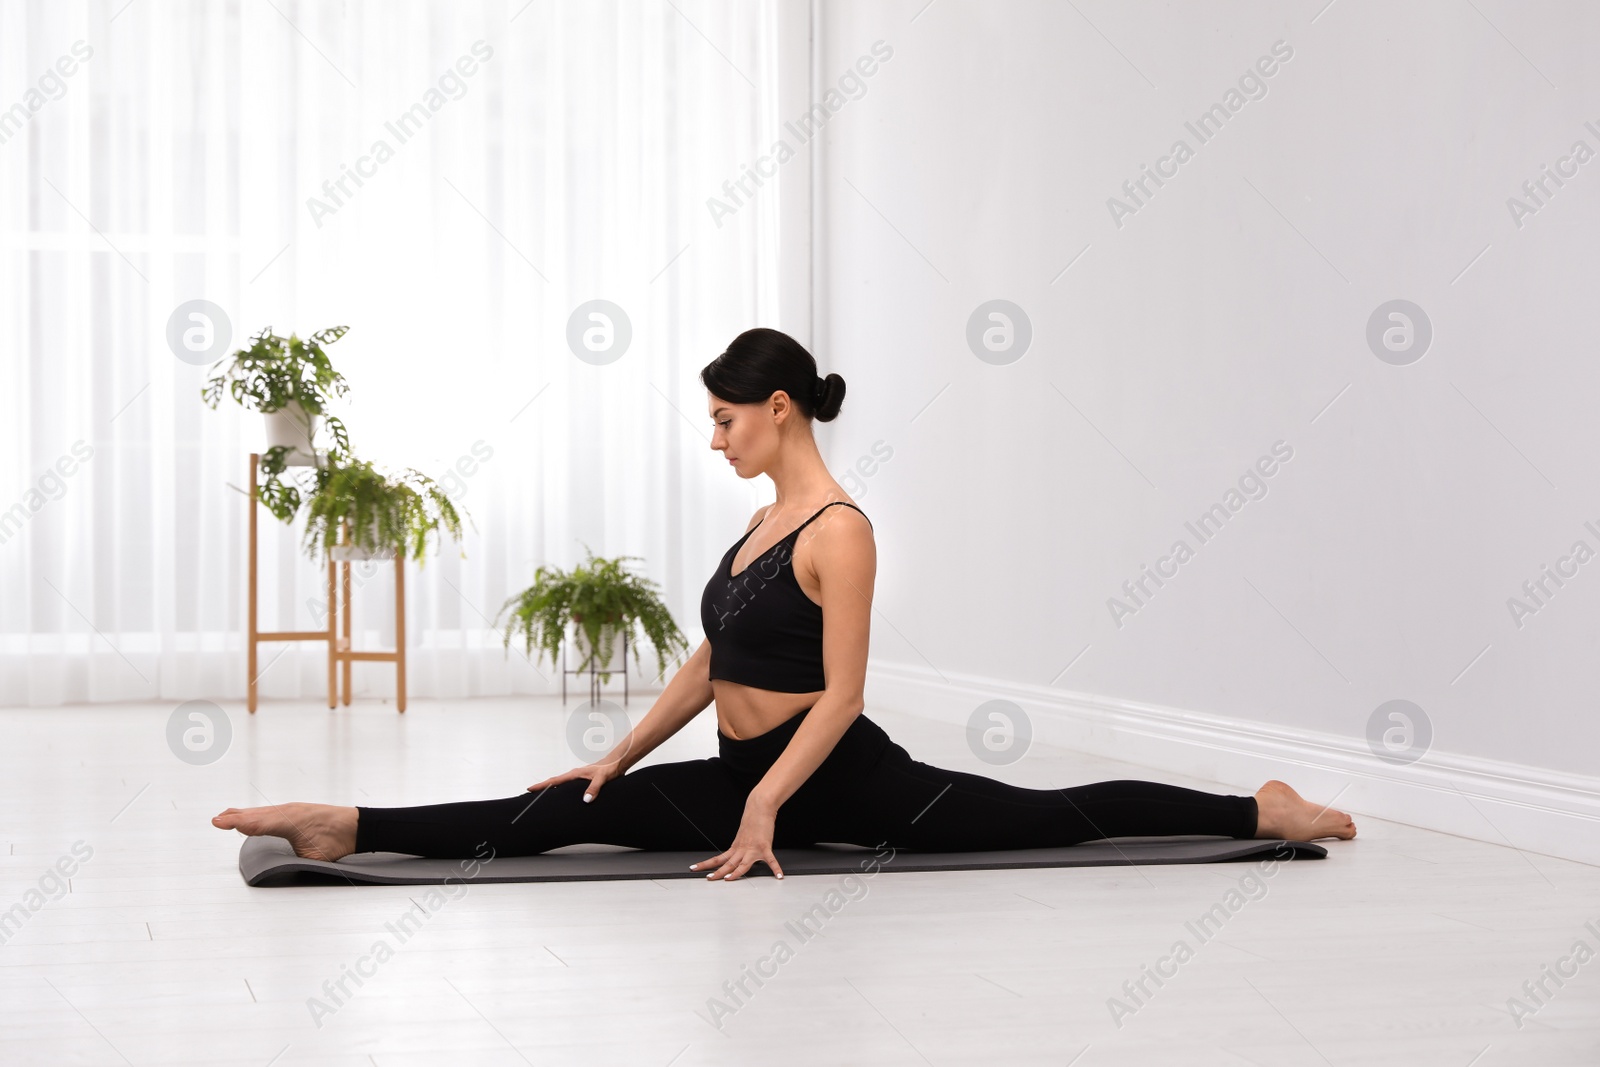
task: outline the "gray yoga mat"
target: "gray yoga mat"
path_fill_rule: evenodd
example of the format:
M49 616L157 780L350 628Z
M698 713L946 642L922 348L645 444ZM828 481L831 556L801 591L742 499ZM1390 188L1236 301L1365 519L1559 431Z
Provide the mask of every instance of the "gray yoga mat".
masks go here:
M249 837L240 848L240 875L251 886L340 883L394 885L678 878L705 878L705 871L689 871L689 865L706 859L717 851L709 848L700 852L642 851L601 845L579 846L532 856L500 857L474 865L472 860L419 858L395 853L360 853L332 862L298 858L283 837ZM775 850L785 875L832 875L878 871L939 871L1225 862L1277 859L1323 859L1328 854L1324 846L1298 841L1183 837L1104 840L1067 847L971 852L894 852L847 845ZM760 862L743 876L772 876L765 864Z

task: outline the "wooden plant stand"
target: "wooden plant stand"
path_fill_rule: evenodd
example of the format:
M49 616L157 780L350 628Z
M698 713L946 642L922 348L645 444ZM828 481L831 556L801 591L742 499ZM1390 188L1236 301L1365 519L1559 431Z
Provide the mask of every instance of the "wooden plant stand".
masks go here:
M327 565L327 625L325 630L261 632L258 623L258 521L260 453L250 453L247 672L247 708L252 715L258 710L259 644L263 642L300 641L325 641L328 654L328 708L336 707L341 695L339 666L342 662L342 702L348 707L352 696L352 665L353 660L395 662L397 710L403 714L406 703L404 556L398 549L395 556L396 645L393 651L357 651L351 648L352 617L351 612L352 586L349 560L337 561L330 556ZM338 595L340 583L343 588L343 609L341 614ZM348 531L341 528L341 541L348 545Z
M396 703L398 712L403 713L407 706L406 675L404 551L398 547L393 558L395 589L395 648L390 651L358 651L351 648L352 616L352 586L349 560L335 562L330 555L328 583L329 619L328 639L329 643L328 677L329 681L329 708L335 707L335 696L339 688L335 679L336 666L342 663L342 703L348 707L352 698L352 662L357 661L394 662L396 671ZM341 568L342 611L336 600L334 569ZM341 525L341 543L349 545L348 529Z
M258 522L260 454L252 452L250 456L250 474L248 540L248 578L247 693L247 708L252 715L256 712L258 701L258 650L260 642L301 641L325 641L331 652L333 636L332 615L326 631L287 631L261 632L258 623ZM332 588L333 564L329 563L329 583ZM331 677L330 672L330 707L332 702Z

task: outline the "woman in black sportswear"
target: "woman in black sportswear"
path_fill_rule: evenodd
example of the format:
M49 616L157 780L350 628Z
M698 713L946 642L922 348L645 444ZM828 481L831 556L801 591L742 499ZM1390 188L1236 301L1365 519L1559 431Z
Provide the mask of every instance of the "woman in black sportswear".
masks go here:
M833 842L916 851L990 850L1068 845L1108 837L1192 834L1300 840L1354 837L1356 827L1346 813L1307 802L1285 783L1271 780L1252 796L1221 795L1158 783L1121 779L1058 789L1031 789L916 761L862 712L876 554L870 522L827 471L812 434L811 420L832 421L846 392L840 375L817 376L814 358L792 338L772 329L751 329L701 372L715 429L711 443L745 479L766 473L776 485L776 502L761 509L718 565L702 596L701 619L706 639L677 672L642 721L603 759L549 778L510 798L391 808L297 803L223 811L212 822L220 828L286 837L300 856L334 861L353 852L383 851L452 858L533 854L584 841L655 850L704 851L708 858L694 865L714 880L737 880L760 861L782 878L774 849ZM637 762L714 702L718 724L718 757L636 767Z

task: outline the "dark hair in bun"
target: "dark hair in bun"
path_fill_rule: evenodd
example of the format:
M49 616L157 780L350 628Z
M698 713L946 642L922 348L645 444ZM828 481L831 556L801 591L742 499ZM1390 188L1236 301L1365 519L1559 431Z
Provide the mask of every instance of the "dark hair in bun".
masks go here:
M808 417L823 422L831 421L839 414L846 392L845 380L837 372L819 378L815 358L794 339L776 329L754 328L739 334L723 353L701 370L700 379L707 390L715 396L736 404L762 403L779 390L786 392L799 410Z

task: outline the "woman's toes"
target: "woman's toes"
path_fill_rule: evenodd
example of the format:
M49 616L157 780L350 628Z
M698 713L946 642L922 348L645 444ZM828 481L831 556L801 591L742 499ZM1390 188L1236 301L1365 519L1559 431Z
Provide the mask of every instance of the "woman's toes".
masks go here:
M1355 829L1353 821L1349 815L1341 811L1331 809L1318 819L1316 829L1321 836L1330 836L1342 839L1349 839L1355 835Z
M246 809L230 808L212 818L213 824L224 829L235 829L249 836L268 834L287 836L282 825L284 819L275 816L271 809L254 808Z

